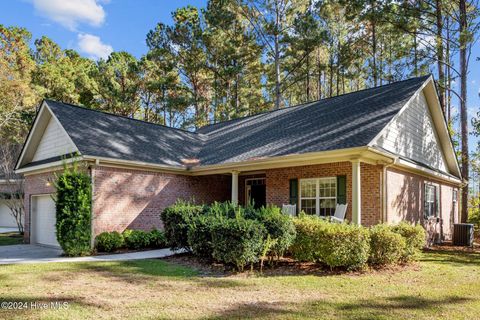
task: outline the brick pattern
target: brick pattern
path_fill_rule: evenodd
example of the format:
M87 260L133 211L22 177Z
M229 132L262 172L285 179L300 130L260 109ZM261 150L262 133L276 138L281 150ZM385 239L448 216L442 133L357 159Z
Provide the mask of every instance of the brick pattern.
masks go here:
M437 237L444 239L451 239L453 226L458 220L458 198L459 192L457 192L457 200L456 205L453 200L453 190L459 190L456 186L445 183L440 183L434 180L397 169L391 168L387 168L387 193L386 197L387 207L387 221L390 223L397 223L401 221L407 221L413 223L420 223L429 231L437 234ZM426 182L432 183L440 188L439 209L440 221L438 222L434 219L424 219L424 186Z
M197 176L190 176L144 171L113 168L101 166L93 169L94 191L94 219L93 228L95 234L105 231L122 231L127 228L149 230L153 228L162 229L160 214L164 208L172 204L178 199L193 200L197 203L210 203L214 201L225 201L230 199L231 193L231 177L227 175Z
M31 199L33 195L50 194L56 192L52 182L54 181L54 175L53 171L48 173L44 173L32 175L25 176L24 195L25 218L24 223L24 243L30 243L30 224L31 212L30 207Z
M317 178L324 177L332 177L340 175L345 175L347 179L347 208L346 219L351 220L352 214L351 210L352 206L351 198L352 190L352 164L348 162L333 163L294 167L266 170L267 202L278 206L289 203L289 179ZM381 219L381 204L380 191L381 167L362 163L361 168L362 215L362 224L368 226L378 223Z

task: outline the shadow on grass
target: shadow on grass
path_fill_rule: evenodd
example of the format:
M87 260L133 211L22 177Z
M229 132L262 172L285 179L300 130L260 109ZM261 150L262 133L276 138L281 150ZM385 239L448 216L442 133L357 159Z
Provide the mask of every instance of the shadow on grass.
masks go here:
M302 303L279 302L271 303L246 303L237 305L232 308L226 310L221 313L211 317L210 319L254 319L275 318L282 317L287 319L294 318L327 319L333 317L337 319L357 319L396 318L392 311L401 311L407 318L410 311L426 310L466 303L472 300L471 298L452 296L439 299L431 299L415 296L407 296L403 295L394 297L363 300L352 303L346 303L330 302L326 300L313 301Z
M480 266L480 254L475 252L456 251L436 249L434 250L425 250L425 251L420 260L421 261L438 263L455 266L462 265L469 265Z
M148 259L144 260L125 261L88 263L78 263L72 271L78 274L83 272L88 273L93 273L110 281L114 281L137 285L150 284L155 280L188 281L192 281L200 286L210 288L224 288L245 287L247 285L238 280L207 276L200 274L199 271L189 267L167 262L157 259ZM60 281L61 274L56 273L54 274L43 274L43 280L48 281Z

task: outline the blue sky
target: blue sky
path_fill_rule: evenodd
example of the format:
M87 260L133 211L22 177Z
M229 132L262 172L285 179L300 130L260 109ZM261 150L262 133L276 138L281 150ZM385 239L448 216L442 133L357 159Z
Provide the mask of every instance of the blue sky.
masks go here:
M111 51L127 51L139 57L147 51L145 40L147 32L155 27L158 22L171 23L171 12L177 8L189 5L200 7L206 6L206 0L10 0L8 1L0 1L0 23L9 26L19 26L27 28L32 34L33 40L45 35L65 48L75 49L83 55L95 59L107 57ZM476 61L476 57L480 57L480 46L478 42L473 48L468 83L468 105L470 118L480 110L480 62ZM470 142L471 150L476 147L477 138L470 136ZM458 107L458 101L453 102ZM435 69L430 70L435 74ZM458 61L454 62L458 67Z

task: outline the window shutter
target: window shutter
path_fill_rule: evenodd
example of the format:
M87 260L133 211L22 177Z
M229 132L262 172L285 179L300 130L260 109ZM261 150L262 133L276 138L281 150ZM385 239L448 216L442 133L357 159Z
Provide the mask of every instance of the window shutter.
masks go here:
M296 205L297 205L297 212L298 210L298 179L290 179L289 182L290 189L289 194L290 195L289 204Z
M346 181L346 176L344 175L340 175L342 176L337 176L337 204L346 204L347 202L347 193L346 188L347 190Z
M440 217L440 208L439 204L440 198L440 188L436 186L435 187L435 215L436 217Z

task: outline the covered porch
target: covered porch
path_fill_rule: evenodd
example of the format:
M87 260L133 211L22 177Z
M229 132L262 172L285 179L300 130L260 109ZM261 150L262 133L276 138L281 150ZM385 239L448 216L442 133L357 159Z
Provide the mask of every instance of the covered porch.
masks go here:
M357 159L347 161L269 169L253 171L232 170L230 174L231 178L231 202L243 205L250 203L257 207L270 204L276 205L280 207L285 204L296 205L297 214L303 211L308 214L323 216L333 216L337 204L347 204L347 212L346 219L356 224L362 224L369 225L377 223L381 220L381 177L382 171L381 166L364 163Z

